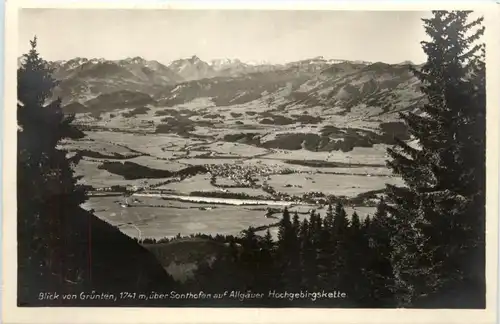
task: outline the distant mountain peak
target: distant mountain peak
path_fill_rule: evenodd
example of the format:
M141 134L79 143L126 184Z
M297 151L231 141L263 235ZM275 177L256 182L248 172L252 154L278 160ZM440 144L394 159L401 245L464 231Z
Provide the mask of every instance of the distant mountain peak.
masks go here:
M223 64L238 63L242 63L241 60L240 60L236 58L219 58L217 59L213 59L209 62L213 65L216 64Z
M248 67L248 64L246 64L242 62L238 59L223 58L221 59L215 59L211 60L209 64L215 71L219 71L232 69L240 71Z
M125 59L125 61L132 63L138 64L141 63L145 63L146 61L145 59L139 56L135 56L137 57L133 57Z
M280 65L278 64L274 64L268 61L264 60L251 60L243 62L248 65L256 66L261 65Z
M168 67L181 76L183 79L187 80L202 79L200 78L212 77L214 72L210 64L200 59L196 54L188 58L182 58L174 61L169 64Z
M397 64L400 65L413 65L411 66L415 65L414 62L413 62L409 60L406 60L400 63Z
M202 61L197 55L193 55L190 59L191 61L195 62Z

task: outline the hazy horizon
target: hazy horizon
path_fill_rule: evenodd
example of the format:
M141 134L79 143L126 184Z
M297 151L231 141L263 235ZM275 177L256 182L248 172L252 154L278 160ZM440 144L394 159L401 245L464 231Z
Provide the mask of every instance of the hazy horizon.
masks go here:
M77 9L21 9L19 16L19 56L29 50L29 40L38 37L38 49L44 59L52 61L73 59L77 57L116 60L140 56L148 60L156 60L164 64L178 59L196 56L207 62L216 59L238 59L244 62L254 61L278 64L321 56L327 59L359 60L373 62L397 63L411 61L418 64L425 61L425 55L419 42L426 38L421 19L429 13L418 11L255 11L231 10L163 10Z

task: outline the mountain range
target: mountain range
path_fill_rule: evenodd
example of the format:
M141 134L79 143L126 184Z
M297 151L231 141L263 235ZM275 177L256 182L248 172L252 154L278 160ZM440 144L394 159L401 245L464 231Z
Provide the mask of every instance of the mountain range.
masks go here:
M401 110L416 109L422 102L418 81L409 70L409 65L416 66L411 62L403 62L399 64L391 64L341 60L329 60L320 56L309 59L282 64L258 63L246 63L236 59L220 59L207 62L195 56L176 60L168 64L139 57L116 60L77 58L65 61L53 61L48 63L54 70L54 75L60 82L53 96L61 98L68 112L77 113L113 110L119 107L126 108L147 105L173 106L191 101L198 98L209 98L217 106L225 106L248 103L253 101L277 106L281 109L299 105L310 107L318 106L335 110L341 114L348 114L355 110L379 112L371 115L393 114Z

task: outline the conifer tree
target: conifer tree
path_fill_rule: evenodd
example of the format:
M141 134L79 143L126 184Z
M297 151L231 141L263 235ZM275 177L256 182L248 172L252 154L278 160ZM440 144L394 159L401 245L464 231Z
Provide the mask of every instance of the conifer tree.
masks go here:
M369 240L368 242L370 249L367 253L366 258L369 261L367 275L371 292L371 296L370 307L389 307L394 306L394 279L393 270L391 262L391 256L392 252L391 239L394 236L392 232L393 226L387 212L387 205L382 197L377 206L376 211L371 220L369 230Z
M334 218L332 226L332 230L333 238L335 241L339 241L344 239L347 234L348 230L349 222L347 216L347 214L342 204L343 203L338 202L336 205L334 214Z
M301 247L299 239L300 225L299 215L298 215L297 210L294 214L292 222L292 228L290 236L290 264L290 268L288 269L289 281L289 288L297 292L300 287L301 279L300 258L300 247Z
M336 251L336 241L334 233L334 212L332 206L330 204L322 221L323 226L320 231L319 242L319 246L317 254L318 279L320 284L327 286L335 285L332 278L334 275L338 275L338 269L336 269L334 259Z
M354 235L361 230L361 222L358 214L356 213L358 212L353 212L350 228L352 233L355 233L352 235Z
M387 247L390 247L390 242L392 234L393 227L393 220L389 217L388 212L389 208L385 201L383 197L381 197L377 205L376 210L370 222L369 232L369 236L371 241L371 245L375 245Z
M310 273L309 282L310 286L315 288L320 287L319 274L319 265L318 258L320 254L322 249L321 244L321 234L323 229L320 215L314 210L311 210L309 217L309 242L305 244L307 245L306 248L311 253L308 253L309 275Z
M421 43L428 59L421 69L411 69L422 84L421 90L427 101L422 110L424 114L409 113L401 116L406 123L414 144L409 144L399 140L394 148L387 150L390 156L389 167L405 181L406 187L388 186L388 196L391 203L389 210L394 219L393 255L392 261L396 278L396 290L400 306L470 307L483 307L485 300L484 271L484 190L485 164L484 145L485 101L484 78L484 44L477 43L484 32L481 18L470 21L470 11L433 11L433 17L423 20L430 41Z
M349 230L349 223L346 212L341 202L338 202L335 207L332 231L332 242L333 250L331 266L333 274L331 284L338 289L344 289L345 292L349 288L348 283L343 280L344 274L348 271L347 267Z
M78 154L71 156L58 146L63 139L80 139L85 135L72 124L74 117L65 115L61 107L61 100L51 98L57 83L52 75L53 71L37 52L37 38L31 42L31 50L24 55L17 74L18 82L17 187L18 229L17 233L18 249L18 304L37 305L51 302L37 299L39 292L47 291L68 293L94 290L99 291L147 291L153 286L158 289L173 288L175 283L153 256L135 241L112 226L79 207L86 200L85 187L78 185L72 166L81 158Z
M332 277L336 274L338 274L338 269L334 268L334 256L336 247L333 235L331 226L326 218L323 218L323 227L320 228L319 237L317 244L317 259L318 283L325 287L329 287L333 285L332 281Z
M364 220L363 221L361 228L364 236L365 235L366 235L370 226L371 222L371 220L370 216L366 216Z
M239 264L241 267L241 271L244 275L245 289L255 290L259 288L259 268L261 264L260 256L260 251L259 242L257 236L255 232L255 228L250 227L242 232L243 236L241 242L242 250L241 254L239 258Z
M282 218L280 221L278 231L278 242L282 245L286 245L287 241L288 240L289 240L288 234L289 235L292 229L290 214L287 208L285 207L282 214Z
M71 165L78 162L79 154L68 159L66 151L56 148L61 140L67 138L80 138L84 135L72 125L73 117L64 115L61 108L61 103L59 99L51 101L52 92L57 83L52 76L52 71L36 50L37 42L36 36L31 42L31 50L23 56L22 63L18 71L18 109L17 113L18 123L17 189L18 205L18 246L19 282L42 284L55 280L63 282L69 281L78 283L83 280L81 269L72 268L73 261L65 258L68 254L63 252L65 243L61 236L64 231L64 225L60 217L61 213L71 212L71 208L76 208L86 199L84 191L78 186ZM63 270L59 265L63 262L67 265ZM20 287L21 291L27 287Z
M268 290L276 288L276 284L278 275L275 263L275 257L276 255L274 247L275 247L275 243L270 232L269 228L268 228L264 237L263 238L261 245L260 253L258 261L260 264L257 276L259 281L257 289L266 293Z
M325 217L324 224L327 227L331 230L333 228L333 224L334 214L332 205L330 204L328 207Z
M295 237L299 237L298 236L300 229L300 223L299 216L297 211L295 211L292 221L292 230Z
M309 237L310 231L310 227L309 222L307 218L306 219L305 217L301 223L299 233L300 240L301 242L307 237Z
M274 248L274 242L271 234L269 228L266 231L266 233L263 240L263 245L266 249L271 250Z
M299 234L300 248L301 279L301 289L312 289L316 288L316 278L317 274L316 265L316 252L313 245L311 233L311 229L309 221L306 218L302 221Z
M286 289L291 287L294 283L292 278L294 271L292 263L295 254L299 254L295 247L296 239L290 216L290 211L285 207L279 224L278 231L277 253L278 259L278 270L282 275L280 278L281 286Z
M365 235L364 228L361 222L358 214L354 212L351 218L351 222L349 230L347 251L346 282L350 282L349 293L349 300L352 302L353 306L360 307L373 307L372 288L369 278L369 273L371 265L369 261L370 253L368 243L368 239Z
M321 232L322 232L322 225L321 218L319 214L318 215L314 209L310 213L309 220L309 224L312 244L316 250L319 248Z

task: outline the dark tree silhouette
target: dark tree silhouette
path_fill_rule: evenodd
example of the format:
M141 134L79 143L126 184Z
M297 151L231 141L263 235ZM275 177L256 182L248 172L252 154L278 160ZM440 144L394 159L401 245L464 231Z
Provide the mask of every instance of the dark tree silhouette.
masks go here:
M79 160L80 156L68 157L67 152L57 147L61 140L81 138L84 134L72 125L73 117L63 114L60 99L52 100L52 92L57 83L52 76L52 71L36 51L37 39L35 38L18 71L18 128L17 213L18 267L18 305L63 305L75 301L46 301L38 299L39 292L77 293L94 290L111 292L130 291L147 291L153 288L173 288L173 282L153 256L135 241L80 207L86 198L84 188L78 185L71 166ZM93 301L98 305L104 305L103 301Z
M391 242L391 238L395 235L392 231L393 227L387 212L387 205L382 197L377 205L377 209L371 220L368 230L368 242L370 249L367 254L368 268L367 275L370 287L372 287L370 294L372 307L391 307L395 306L394 297L394 281L393 270L391 262L391 255L392 251Z
M444 307L485 307L484 263L485 199L484 193L485 163L485 99L484 76L484 44L477 43L485 29L481 27L482 17L470 22L468 11L434 11L431 18L422 20L430 40L421 44L428 57L427 61L420 70L412 69L422 83L422 90L427 100L422 114L409 113L401 116L407 125L415 146L398 140L395 148L387 150L391 159L388 163L389 167L405 181L406 187L388 186L388 196L391 203L389 210L395 221L392 261L396 277L396 292L400 306Z
M64 240L60 234L63 229L64 224L56 211L70 207L76 207L86 200L85 193L76 184L78 179L73 175L72 164L78 163L79 155L67 159L67 152L56 148L57 144L64 138L80 138L84 135L71 125L73 118L63 114L59 100L51 101L52 90L57 84L45 62L36 51L37 41L36 36L31 42L31 50L22 57L23 62L18 71L18 166L17 177L18 219L18 262L20 290L21 297L31 293L30 287L38 287L56 280L79 286L88 274L77 268L70 267L60 268L61 261L69 265L74 261L64 258Z

